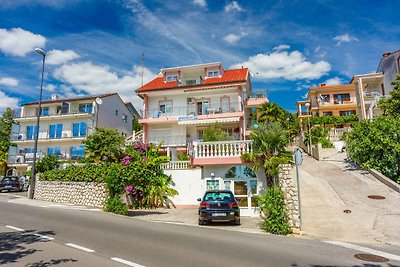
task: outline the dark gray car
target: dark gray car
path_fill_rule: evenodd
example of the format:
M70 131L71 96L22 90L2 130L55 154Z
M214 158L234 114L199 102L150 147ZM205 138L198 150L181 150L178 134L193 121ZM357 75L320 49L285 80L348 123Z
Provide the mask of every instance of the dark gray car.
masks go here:
M5 190L8 191L22 191L23 189L23 185L20 180L19 177L13 177L15 176L9 177L5 176L7 177L3 177L0 182L0 192Z

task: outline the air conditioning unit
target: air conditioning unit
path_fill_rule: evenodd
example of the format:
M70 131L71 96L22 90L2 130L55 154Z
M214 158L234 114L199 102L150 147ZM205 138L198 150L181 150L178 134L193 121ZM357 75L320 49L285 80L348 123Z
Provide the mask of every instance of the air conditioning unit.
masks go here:
M187 98L187 102L188 106L190 104L195 104L195 98Z

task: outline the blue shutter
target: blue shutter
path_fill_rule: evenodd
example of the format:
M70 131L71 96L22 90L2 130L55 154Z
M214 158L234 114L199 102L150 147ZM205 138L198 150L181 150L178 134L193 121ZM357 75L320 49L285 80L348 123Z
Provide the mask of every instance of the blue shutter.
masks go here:
M56 136L57 138L61 138L62 136L62 131L63 125L61 124L57 124L56 131Z
M80 125L80 132L79 130L80 136L86 136L86 130L87 126L86 122L81 122Z
M78 137L79 135L79 123L73 123L73 137Z
M50 125L49 132L49 138L51 139L56 137L56 125Z

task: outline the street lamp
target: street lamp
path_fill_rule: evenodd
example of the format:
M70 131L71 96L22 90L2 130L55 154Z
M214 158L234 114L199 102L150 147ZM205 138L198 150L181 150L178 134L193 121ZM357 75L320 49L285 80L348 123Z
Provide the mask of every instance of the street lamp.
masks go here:
M37 116L36 129L34 137L34 146L33 157L33 161L29 191L29 199L33 199L34 195L35 184L36 168L35 169L36 159L37 149L39 134L39 127L41 112L41 106L43 86L44 70L46 53L41 49L39 48L35 48L34 51L43 56L42 65L42 71L40 89L40 95L38 105Z
M310 116L311 116L310 103L306 103L305 106L307 110L308 115L307 119L308 123L309 139L309 148L310 146L309 152L312 158L313 155L312 150L312 136L311 131Z

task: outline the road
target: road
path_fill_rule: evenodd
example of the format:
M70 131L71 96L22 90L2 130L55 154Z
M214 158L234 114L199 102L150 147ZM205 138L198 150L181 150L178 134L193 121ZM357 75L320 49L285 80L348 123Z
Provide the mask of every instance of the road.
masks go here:
M14 203L11 195L0 194L0 264L11 266L155 266L277 266L400 266L400 255L386 254L392 258L388 263L369 265L370 263L356 259L354 255L360 251L316 240L310 240L301 238L254 234L234 231L226 231L209 227L203 227L144 221L136 218L113 215L96 210L70 207L44 206L33 200L30 205Z

